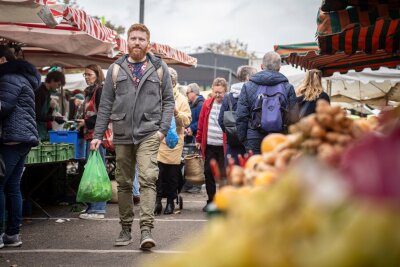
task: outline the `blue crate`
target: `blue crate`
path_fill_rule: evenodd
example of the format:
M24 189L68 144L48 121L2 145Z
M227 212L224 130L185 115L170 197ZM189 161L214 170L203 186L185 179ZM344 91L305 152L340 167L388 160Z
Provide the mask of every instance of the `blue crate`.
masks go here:
M78 131L49 131L50 139L50 143L65 143L74 144L74 159L84 159L86 156L86 143L84 139L78 137Z

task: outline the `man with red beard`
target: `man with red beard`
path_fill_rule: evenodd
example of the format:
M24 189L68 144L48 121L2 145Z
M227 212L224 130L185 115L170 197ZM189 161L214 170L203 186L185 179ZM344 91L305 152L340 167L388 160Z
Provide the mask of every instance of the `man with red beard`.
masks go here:
M138 167L141 199L140 206L140 227L141 233L140 248L147 251L156 245L151 233L154 221L154 212L156 196L156 181L158 176L157 155L161 141L167 133L169 129L175 106L172 85L167 65L159 58L149 53L150 33L147 27L142 24L133 24L128 31L128 46L129 54L122 56L111 65L107 74L99 107L93 140L91 144L91 149L96 151L102 142L104 133L111 118L114 134L113 139L116 155L116 167L115 177L118 184L118 198L120 221L122 229L114 244L116 246L124 246L132 243L131 229L133 218L132 185L136 163Z

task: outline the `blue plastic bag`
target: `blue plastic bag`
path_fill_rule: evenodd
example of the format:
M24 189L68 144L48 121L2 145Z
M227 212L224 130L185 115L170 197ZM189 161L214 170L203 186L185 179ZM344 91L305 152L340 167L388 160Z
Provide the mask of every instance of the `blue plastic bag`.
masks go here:
M170 128L165 139L167 146L172 149L175 148L179 140L179 138L176 129L176 124L175 119L176 118L172 117L171 124Z

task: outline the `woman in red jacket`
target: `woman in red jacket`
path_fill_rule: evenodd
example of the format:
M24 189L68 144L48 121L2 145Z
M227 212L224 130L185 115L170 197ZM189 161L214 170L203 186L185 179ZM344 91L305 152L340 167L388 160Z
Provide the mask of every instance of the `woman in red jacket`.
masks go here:
M227 90L227 81L223 78L217 78L213 81L212 88L213 94L214 96L206 100L203 105L200 113L196 138L196 147L202 151L203 158L205 161L204 169L205 177L206 189L208 197L207 203L203 210L203 211L207 211L207 206L214 198L216 191L216 185L214 177L211 171L210 164L211 159L216 159L219 165L221 172L224 173L224 156L226 141L226 137L221 128L218 122L219 114L224 96Z

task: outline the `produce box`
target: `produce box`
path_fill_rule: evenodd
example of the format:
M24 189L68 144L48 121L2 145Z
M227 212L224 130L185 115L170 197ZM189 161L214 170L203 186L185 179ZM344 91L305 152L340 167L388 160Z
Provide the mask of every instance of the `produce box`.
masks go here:
M68 159L73 159L74 157L74 150L75 152L74 148L74 144L68 144Z
M79 138L78 133L78 131L49 131L50 139L50 143L62 143L73 144L74 146L74 159L84 159L86 156L86 143L84 139L83 138Z
M43 143L41 146L41 161L42 163L47 162L55 162L56 160L56 145L52 144L47 144Z
M25 163L28 164L40 163L41 161L41 146L39 145L40 146L32 147L26 158Z
M60 144L56 144L56 160L58 161L62 161L70 159L69 156L69 148L70 144L58 143Z

